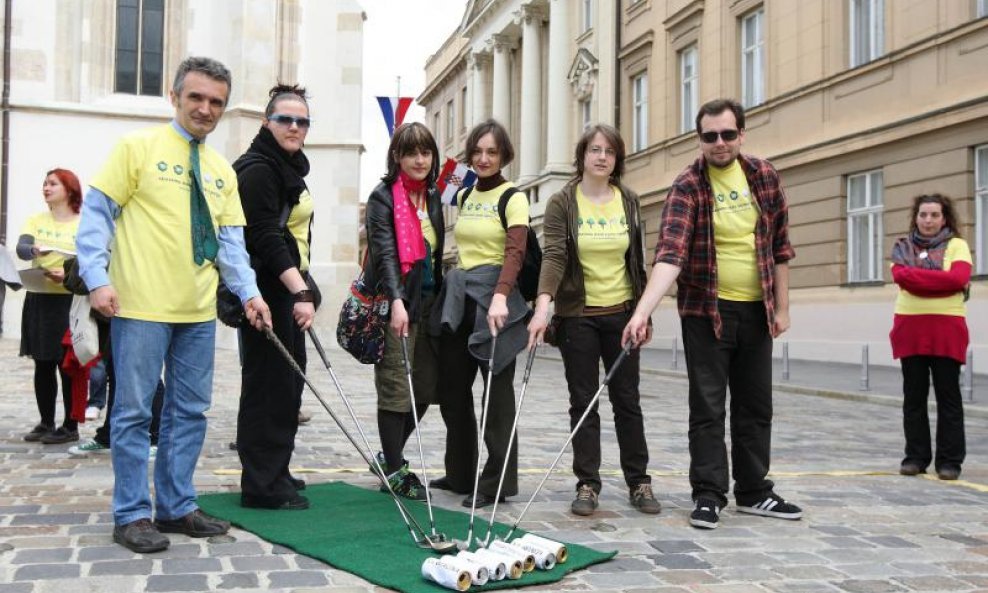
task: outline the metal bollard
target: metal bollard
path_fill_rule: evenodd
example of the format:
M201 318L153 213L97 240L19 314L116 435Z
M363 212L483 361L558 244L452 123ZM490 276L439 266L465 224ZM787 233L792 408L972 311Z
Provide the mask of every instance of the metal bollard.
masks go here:
M868 345L864 344L862 347L861 370L860 385L859 389L863 391L869 391L869 354Z
M674 336L672 339L671 348L672 355L671 368L674 369L678 369L678 338Z
M790 378L789 355L789 346L788 342L783 342L782 347L783 347L782 354L782 379L787 382Z
M969 345L966 355L966 359L964 371L964 379L961 390L968 401L973 402L974 388L973 354L973 349Z

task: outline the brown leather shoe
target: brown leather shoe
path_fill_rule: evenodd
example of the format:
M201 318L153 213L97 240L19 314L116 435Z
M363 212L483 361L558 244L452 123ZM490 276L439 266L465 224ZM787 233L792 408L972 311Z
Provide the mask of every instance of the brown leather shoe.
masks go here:
M937 475L940 480L950 481L959 479L960 472L959 468L948 467L946 468L941 468L937 470Z
M161 533L179 533L195 538L202 538L226 534L231 526L228 522L214 518L198 509L184 516L170 520L156 520L155 525Z
M141 553L151 553L165 550L170 545L170 540L159 532L149 519L140 519L124 525L115 525L113 532L113 541L134 552Z
M925 469L918 464L910 461L906 461L901 464L899 472L901 475L908 476L914 476L923 473L925 473Z

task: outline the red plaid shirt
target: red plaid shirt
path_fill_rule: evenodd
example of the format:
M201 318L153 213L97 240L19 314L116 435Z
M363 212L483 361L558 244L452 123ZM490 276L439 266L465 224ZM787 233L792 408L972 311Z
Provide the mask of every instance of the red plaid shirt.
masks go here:
M655 263L663 262L682 268L677 280L678 309L681 316L708 317L712 320L716 337L720 337L722 324L717 305L717 270L712 213L713 193L706 171L705 159L701 156L677 177L668 193L661 217L660 237L656 248ZM755 248L759 275L769 327L773 326L775 313L774 290L775 264L789 261L796 255L789 241L787 204L778 173L768 161L741 154L738 159L760 211L755 230Z

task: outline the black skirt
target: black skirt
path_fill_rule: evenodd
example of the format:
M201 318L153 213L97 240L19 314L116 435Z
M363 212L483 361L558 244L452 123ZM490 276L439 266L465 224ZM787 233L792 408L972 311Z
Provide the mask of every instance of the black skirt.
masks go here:
M20 351L20 356L27 356L39 361L61 361L64 356L63 337L69 326L69 315L72 299L72 294L57 294L28 292L25 299L22 317Z

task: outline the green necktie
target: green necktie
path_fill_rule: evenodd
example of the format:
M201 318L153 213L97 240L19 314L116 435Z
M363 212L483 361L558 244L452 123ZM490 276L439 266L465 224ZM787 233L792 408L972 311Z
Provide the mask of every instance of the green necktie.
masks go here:
M212 222L209 209L202 186L199 157L199 142L196 138L190 141L190 164L192 181L191 186L191 224L193 257L196 264L201 266L206 260L214 261L218 252L218 244Z

